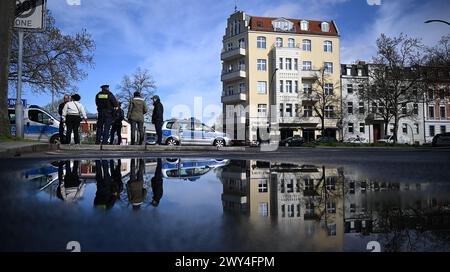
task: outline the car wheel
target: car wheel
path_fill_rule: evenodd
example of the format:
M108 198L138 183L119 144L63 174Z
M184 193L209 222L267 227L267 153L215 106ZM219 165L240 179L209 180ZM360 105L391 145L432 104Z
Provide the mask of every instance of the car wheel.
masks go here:
M53 144L61 144L61 142L59 136L60 135L56 135L52 137L51 136L50 143Z
M289 147L289 143L285 143L285 147Z
M178 141L173 138L169 138L166 142L167 145L169 146L173 146L178 145Z
M214 142L214 146L219 147L224 147L225 145L225 141L222 139L216 139Z

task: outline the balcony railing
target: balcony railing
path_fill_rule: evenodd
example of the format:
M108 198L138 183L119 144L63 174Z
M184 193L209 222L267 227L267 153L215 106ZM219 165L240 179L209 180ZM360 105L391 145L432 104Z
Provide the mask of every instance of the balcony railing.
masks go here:
M236 93L238 94L226 95L222 96L221 101L223 103L228 103L245 102L247 99L247 94L245 93Z
M227 60L231 60L246 56L246 51L245 47L239 47L230 50L224 51L222 51L221 56L221 60L225 61Z
M222 73L221 80L224 81L228 81L241 79L246 78L246 74L245 67L241 67L239 70L227 71Z

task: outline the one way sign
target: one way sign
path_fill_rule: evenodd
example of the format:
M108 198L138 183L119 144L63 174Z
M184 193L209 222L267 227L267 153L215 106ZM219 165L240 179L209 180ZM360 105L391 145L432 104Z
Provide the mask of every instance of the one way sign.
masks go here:
M14 27L19 29L30 30L43 30L44 26L44 22L45 8L46 0L16 0L16 17L14 23Z

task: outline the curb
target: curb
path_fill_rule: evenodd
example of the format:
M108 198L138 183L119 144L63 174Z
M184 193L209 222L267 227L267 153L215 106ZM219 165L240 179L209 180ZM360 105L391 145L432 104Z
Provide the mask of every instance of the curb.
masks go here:
M58 148L59 150L72 151L116 151L120 152L125 151L148 151L152 152L169 151L213 151L244 152L246 151L245 147L225 147L203 146L157 146L151 145L141 146L137 145L131 146L104 145L59 145Z
M12 149L8 149L4 151L0 152L0 158L11 157L20 157L21 155L22 154L40 152L44 152L48 151L57 150L58 149L58 145L48 144L36 144L34 145L30 145L16 148Z

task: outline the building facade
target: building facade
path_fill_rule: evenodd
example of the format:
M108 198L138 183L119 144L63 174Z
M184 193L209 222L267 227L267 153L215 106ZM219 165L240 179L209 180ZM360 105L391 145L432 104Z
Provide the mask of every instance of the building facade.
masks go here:
M388 126L388 131L385 131L385 123L381 116L382 112L385 110L385 106L373 101L365 101L360 98L359 92L362 88L366 88L370 83L369 73L372 65L364 62L358 62L355 64L341 64L342 112L343 128L342 133L344 142L353 141L357 136L364 142L369 143L373 143L386 135L393 135L394 126L393 119ZM405 112L412 112L411 116L405 117L399 120L397 135L398 143L413 144L423 144L425 140L424 135L424 116L423 103L409 103L404 106Z
M221 54L223 69L221 78L223 85L222 99L224 118L224 130L238 140L259 140L262 132L270 128L272 134L280 135L281 139L295 135L300 135L309 140L317 138L321 132L321 120L313 108L315 101L311 98L313 91L319 88L315 77L320 69L324 69L327 79L326 88L330 95L340 97L340 38L336 24L332 21L317 21L297 19L271 18L250 16L239 10L228 18L226 32L223 38L223 50ZM340 103L328 107L325 120L325 127L327 135L338 137L338 114L333 114L339 111Z

